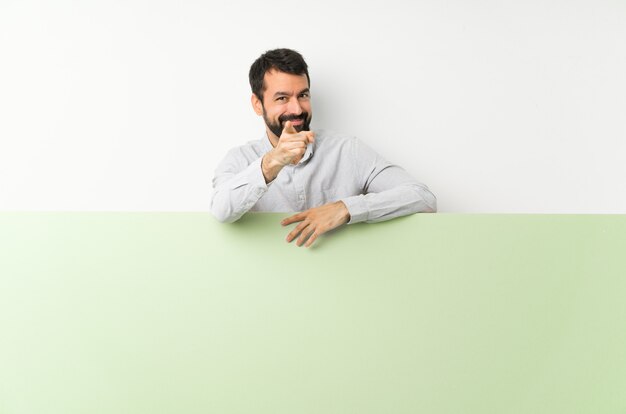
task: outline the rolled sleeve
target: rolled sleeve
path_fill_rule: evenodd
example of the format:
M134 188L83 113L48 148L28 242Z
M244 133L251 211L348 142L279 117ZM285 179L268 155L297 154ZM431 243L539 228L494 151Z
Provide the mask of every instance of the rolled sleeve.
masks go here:
M253 207L256 203L265 193L268 189L261 167L262 156L239 172L233 172L232 163L225 160L217 170L213 181L214 189L211 205L211 212L220 222L233 222L237 220Z
M402 168L387 161L359 139L353 138L353 158L355 175L360 179L363 190L363 194L342 199L351 215L348 224L363 222L373 223L419 212L436 212L436 199L427 187L413 178Z
M350 215L350 219L346 224L353 224L367 220L368 216L369 209L368 209L364 195L359 195L355 196L340 199L345 205L348 210Z

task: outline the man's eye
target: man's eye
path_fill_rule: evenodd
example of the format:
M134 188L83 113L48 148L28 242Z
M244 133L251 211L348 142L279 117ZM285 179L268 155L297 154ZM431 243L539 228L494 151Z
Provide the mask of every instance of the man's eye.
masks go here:
M307 98L309 97L309 94L308 93L304 93L299 96Z
M286 97L279 97L275 100L280 101L282 101L286 100Z

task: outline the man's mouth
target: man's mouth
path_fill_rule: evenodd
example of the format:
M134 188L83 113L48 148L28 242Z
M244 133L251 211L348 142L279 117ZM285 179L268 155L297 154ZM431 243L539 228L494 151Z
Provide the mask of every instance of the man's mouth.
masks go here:
M299 127L304 127L305 123L307 122L308 114L304 113L301 114L297 116L291 115L284 118L279 118L280 124L282 128L284 128L286 123L286 122L290 121L294 127L301 128Z

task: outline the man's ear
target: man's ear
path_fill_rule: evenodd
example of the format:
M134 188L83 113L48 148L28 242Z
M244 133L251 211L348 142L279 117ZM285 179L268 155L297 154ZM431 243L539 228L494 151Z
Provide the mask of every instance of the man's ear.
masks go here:
M262 101L253 93L251 97L251 101L253 108L255 112L259 116L263 114L263 108Z

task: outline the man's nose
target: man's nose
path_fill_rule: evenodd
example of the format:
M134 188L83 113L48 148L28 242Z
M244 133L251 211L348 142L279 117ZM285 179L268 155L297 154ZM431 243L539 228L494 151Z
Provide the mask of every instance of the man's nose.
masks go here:
M287 109L290 114L299 115L302 113L302 109L298 99L291 99L288 105Z

